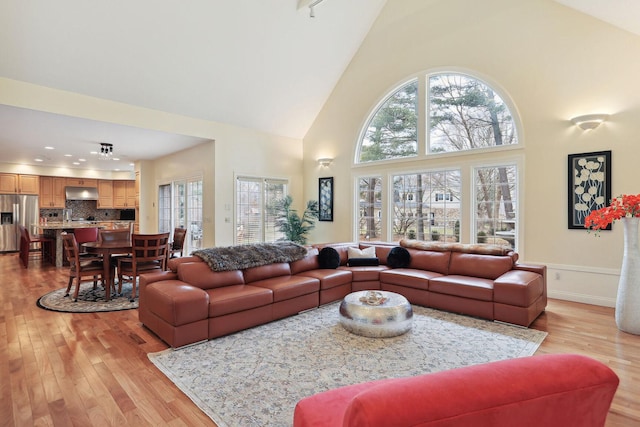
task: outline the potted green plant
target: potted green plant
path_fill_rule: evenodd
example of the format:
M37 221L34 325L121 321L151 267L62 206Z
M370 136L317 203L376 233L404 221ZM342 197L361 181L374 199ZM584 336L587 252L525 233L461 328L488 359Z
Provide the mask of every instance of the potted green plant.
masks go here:
M282 232L284 236L277 240L284 241L289 241L303 245L307 243L307 233L315 228L315 223L319 215L318 202L313 200L307 202L307 206L301 218L296 210L292 208L293 198L288 195L282 199L276 200L273 205L273 213L275 217L275 225L278 231Z

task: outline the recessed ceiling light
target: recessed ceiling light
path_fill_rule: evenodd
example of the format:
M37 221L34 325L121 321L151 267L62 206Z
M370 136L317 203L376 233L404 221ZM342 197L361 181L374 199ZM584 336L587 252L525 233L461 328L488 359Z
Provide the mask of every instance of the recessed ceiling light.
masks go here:
M129 166L135 166L135 164L133 163L129 163Z
M98 153L97 151L90 151L90 154L95 155L99 154Z
M80 163L78 162L74 162L71 164L76 165L80 165Z
M40 158L35 158L34 161L39 162L43 162L44 160Z
M51 146L45 146L44 148L48 150L52 150L55 148Z
M121 158L117 158L115 157L111 159L114 161L119 161L120 159Z
M78 161L83 162L85 162L87 160L83 158L79 158Z
M70 154L64 154L65 157L71 157L74 155Z

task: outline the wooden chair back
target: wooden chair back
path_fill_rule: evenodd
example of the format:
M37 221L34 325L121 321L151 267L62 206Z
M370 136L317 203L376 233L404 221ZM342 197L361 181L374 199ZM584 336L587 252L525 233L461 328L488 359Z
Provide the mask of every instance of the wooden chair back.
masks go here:
M182 257L183 253L184 244L187 230L184 228L175 228L173 234L173 241L171 245L170 252L170 257L174 257L174 254L179 253L179 256Z
M169 233L149 234L136 234L134 233L131 238L132 248L132 260L134 264L139 263L146 263L158 261L162 264L162 270L166 269L166 260L168 251L169 239Z

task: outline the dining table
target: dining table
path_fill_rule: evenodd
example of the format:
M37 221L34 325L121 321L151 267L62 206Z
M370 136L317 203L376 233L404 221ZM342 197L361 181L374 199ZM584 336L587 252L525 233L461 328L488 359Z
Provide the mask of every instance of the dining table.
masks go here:
M112 268L111 267L111 261L112 255L131 254L132 248L132 244L130 239L123 239L121 240L97 241L83 243L82 245L86 250L89 253L102 255L104 268L104 276L106 284L105 297L106 302L110 300L112 290L115 286L115 277L111 277Z

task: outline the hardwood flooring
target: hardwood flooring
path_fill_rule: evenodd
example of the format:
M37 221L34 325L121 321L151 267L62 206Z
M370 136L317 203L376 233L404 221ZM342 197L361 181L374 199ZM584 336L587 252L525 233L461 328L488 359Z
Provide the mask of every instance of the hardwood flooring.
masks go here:
M39 260L32 261L28 270L22 267L16 254L1 254L0 263L0 426L216 426L195 405L149 362L146 353L164 350L167 346L139 323L136 310L85 314L58 313L44 310L36 306L37 299L46 292L66 286L67 278L66 270L40 264ZM627 427L640 425L640 337L617 331L613 317L613 309L556 300L551 300L545 312L532 327L550 333L537 353L578 353L590 356L607 364L618 374L621 380L606 425L610 427Z

